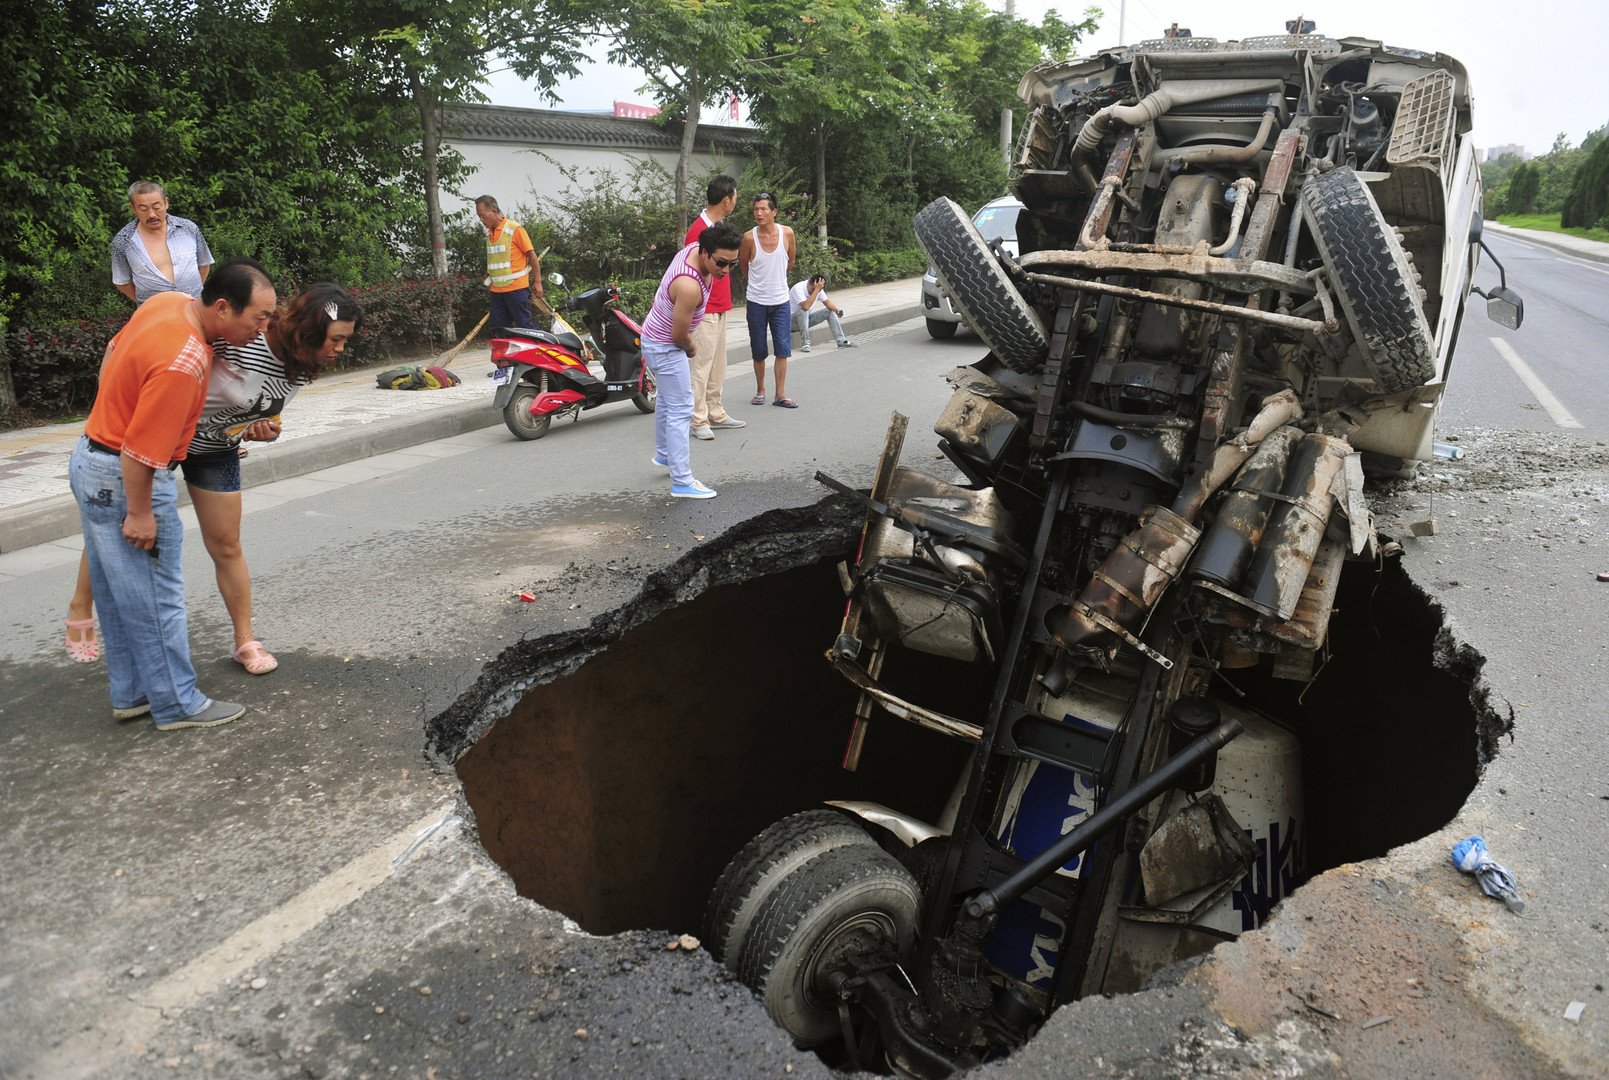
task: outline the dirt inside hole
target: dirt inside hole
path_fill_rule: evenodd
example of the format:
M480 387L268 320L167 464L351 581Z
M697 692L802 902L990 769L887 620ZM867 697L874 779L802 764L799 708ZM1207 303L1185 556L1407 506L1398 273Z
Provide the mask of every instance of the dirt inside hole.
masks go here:
M877 713L859 772L839 768L854 703L853 692L822 656L837 632L843 603L834 564L848 553L855 532L839 522L805 565L705 589L685 601L641 612L613 643L576 666L544 661L559 676L529 691L458 758L457 766L487 849L522 893L600 935L635 928L699 933L709 891L726 862L750 837L783 816L835 799L869 799L934 822L964 762L969 746ZM1230 673L1246 702L1296 731L1303 744L1307 834L1290 851L1262 853L1259 872L1301 880L1337 865L1377 855L1438 828L1457 812L1510 721L1490 709L1480 682L1481 657L1453 641L1436 609L1397 564L1349 566L1343 578L1327 659L1310 685L1273 679L1259 670ZM963 717L984 714L990 671L901 653L900 678ZM710 559L741 566L763 565L710 544L664 572L684 583L708 581ZM597 643L572 635L565 644L595 649ZM795 529L829 529L798 517Z

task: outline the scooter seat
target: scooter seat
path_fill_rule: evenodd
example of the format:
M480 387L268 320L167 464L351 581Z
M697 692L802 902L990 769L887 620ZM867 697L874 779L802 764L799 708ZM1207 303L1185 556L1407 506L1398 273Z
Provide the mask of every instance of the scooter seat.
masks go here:
M556 334L543 330L532 328L508 327L499 327L492 330L491 337L517 337L559 346L580 354L583 350L582 340L575 333L564 333Z

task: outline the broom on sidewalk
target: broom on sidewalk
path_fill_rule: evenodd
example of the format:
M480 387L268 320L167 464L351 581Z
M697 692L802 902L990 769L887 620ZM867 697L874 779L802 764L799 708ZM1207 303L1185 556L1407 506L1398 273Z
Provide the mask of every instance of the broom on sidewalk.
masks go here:
M481 318L481 319L470 332L461 339L457 344L437 358L432 366L439 366L450 369L451 364L462 352L486 324L489 319L489 312Z

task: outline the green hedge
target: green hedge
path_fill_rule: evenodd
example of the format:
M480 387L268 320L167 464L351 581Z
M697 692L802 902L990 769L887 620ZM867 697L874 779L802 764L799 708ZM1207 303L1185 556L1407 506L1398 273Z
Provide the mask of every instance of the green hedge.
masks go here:
M39 330L22 327L9 328L5 335L5 342L20 410L45 417L79 415L87 412L95 397L100 363L107 344L126 320L120 317L84 320Z
M31 420L84 414L94 402L100 361L109 342L127 320L127 316L86 319L45 328L9 327L3 337L20 409ZM443 348L452 343L442 326L441 313L445 307L453 312L456 334L465 334L486 311L486 293L479 279L462 275L449 278L402 281L352 290L364 310L364 325L345 353L340 366L346 368L385 361L398 354Z
M452 310L456 335L467 333L487 310L487 294L480 278L460 273L449 278L399 281L352 290L364 309L364 325L344 355L341 366L348 368L386 361L398 355L445 348L453 343L440 322L444 307ZM93 403L100 360L107 343L127 319L121 316L80 320L48 328L11 327L4 335L20 409L31 419L85 414ZM920 249L872 253L844 258L805 239L801 241L795 277L818 271L827 273L837 289L921 275L927 262ZM639 321L647 315L659 278L616 280L626 312ZM599 282L571 280L571 287L578 292ZM743 303L742 282L734 282L734 302ZM556 302L564 292L550 285L550 299Z

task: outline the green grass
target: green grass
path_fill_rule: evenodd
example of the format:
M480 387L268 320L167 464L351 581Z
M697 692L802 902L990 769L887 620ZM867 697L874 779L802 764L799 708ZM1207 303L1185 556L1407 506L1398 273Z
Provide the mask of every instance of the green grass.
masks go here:
M1599 228L1563 227L1560 222L1560 213L1548 214L1504 214L1497 217L1498 222L1512 227L1562 233L1596 241L1609 242L1609 230Z

